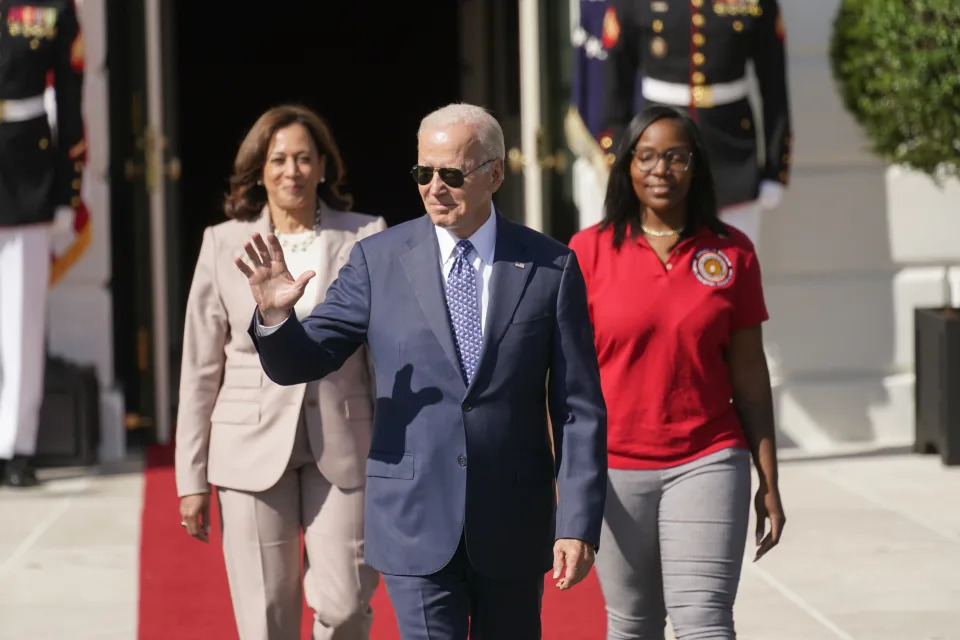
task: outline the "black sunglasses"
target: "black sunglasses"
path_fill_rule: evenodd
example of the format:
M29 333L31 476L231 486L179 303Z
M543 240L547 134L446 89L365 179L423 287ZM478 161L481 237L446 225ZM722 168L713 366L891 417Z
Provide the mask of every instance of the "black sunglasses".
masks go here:
M411 175L415 181L422 186L428 185L432 181L435 170L439 175L441 180L450 187L459 188L464 184L466 176L477 171L486 165L494 161L494 159L490 159L466 172L456 168L436 168L419 164L414 166L411 170Z

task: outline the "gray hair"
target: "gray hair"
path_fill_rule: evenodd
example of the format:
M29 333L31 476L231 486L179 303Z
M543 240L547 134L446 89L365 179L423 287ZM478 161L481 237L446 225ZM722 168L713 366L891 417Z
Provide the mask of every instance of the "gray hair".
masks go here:
M417 134L418 139L425 129L436 128L453 125L466 125L471 127L488 157L501 159L505 158L505 148L503 132L501 127L497 120L483 107L464 103L451 103L430 113L422 119Z

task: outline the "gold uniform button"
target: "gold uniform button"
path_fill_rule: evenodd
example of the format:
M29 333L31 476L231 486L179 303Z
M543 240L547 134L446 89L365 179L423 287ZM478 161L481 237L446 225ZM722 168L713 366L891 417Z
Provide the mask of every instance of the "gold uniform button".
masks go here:
M82 199L78 196L73 196L71 199L71 204L74 208L79 207L82 203Z
M39 40L35 39L32 39L30 43L30 49L35 50L39 48Z
M39 148L43 150L47 149L49 145L49 139L45 137L42 137L39 141Z
M705 61L705 57L703 53L695 52L692 57L693 62L698 66L702 65Z
M739 20L737 20L733 22L733 29L738 32L742 31L744 27L743 23Z
M616 155L612 153L607 153L606 156L607 163L611 166L615 163L616 159Z
M668 49L666 41L663 37L657 36L652 39L650 45L651 53L657 58L662 58L666 57Z
M703 0L691 0L692 7L699 8L703 6Z
M84 170L84 166L83 162L75 162L74 167L75 171L79 173L83 171Z
M701 85L705 83L705 77L703 73L698 71L692 74L691 79L694 84Z
M652 26L654 33L661 33L664 28L664 24L662 20L658 19L653 21Z
M695 45L700 46L704 44L706 40L704 35L700 33L697 33L693 35L692 39Z
M609 149L612 145L612 138L609 136L603 136L600 141L600 144L603 149Z
M72 188L76 190L78 190L82 187L82 183L80 179L74 179L71 184Z
M782 171L779 175L780 181L786 185L787 181L788 176L786 171Z
M693 24L699 27L703 26L705 22L703 15L699 14L694 14L692 18Z
M743 130L749 130L751 126L751 121L747 118L743 118L741 121L741 126Z

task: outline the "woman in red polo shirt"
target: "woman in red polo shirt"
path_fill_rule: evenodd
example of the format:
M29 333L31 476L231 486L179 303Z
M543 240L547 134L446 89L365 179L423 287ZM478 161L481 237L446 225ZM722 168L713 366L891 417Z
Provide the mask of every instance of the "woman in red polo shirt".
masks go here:
M758 559L778 543L785 521L779 493L771 389L760 326L767 318L757 257L747 236L718 220L712 178L698 130L687 114L657 105L644 110L630 124L610 174L603 222L578 233L570 240L585 277L608 417L609 485L597 569L607 606L609 639L663 640L666 615L670 616L677 639L735 639L732 611L739 580L749 514L751 453L761 481L756 496Z

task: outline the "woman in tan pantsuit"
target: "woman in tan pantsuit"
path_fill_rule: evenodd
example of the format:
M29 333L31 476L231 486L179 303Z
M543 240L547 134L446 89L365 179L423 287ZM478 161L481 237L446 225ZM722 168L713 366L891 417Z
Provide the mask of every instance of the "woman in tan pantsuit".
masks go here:
M223 547L236 622L241 640L299 640L303 587L308 605L314 610L313 638L317 640L367 640L372 619L370 603L379 575L363 562L363 505L366 458L371 434L373 375L362 347L336 372L318 382L280 387L264 376L258 356L247 331L255 306L246 282L233 265L252 233L277 233L292 273L316 272L295 311L301 318L319 303L357 240L386 228L382 218L348 212L352 199L341 192L345 170L330 131L316 114L297 105L269 109L256 122L239 148L224 209L230 220L206 229L187 304L176 440L176 475L182 525L193 538L208 541L210 486L215 484L220 507ZM304 535L304 572L301 577L300 534Z

